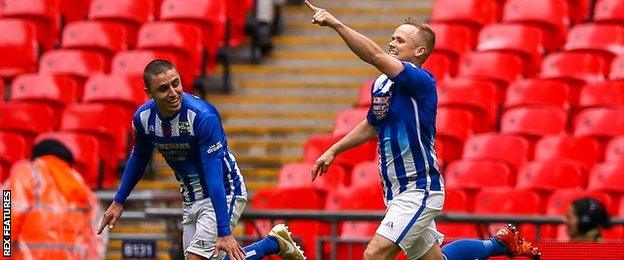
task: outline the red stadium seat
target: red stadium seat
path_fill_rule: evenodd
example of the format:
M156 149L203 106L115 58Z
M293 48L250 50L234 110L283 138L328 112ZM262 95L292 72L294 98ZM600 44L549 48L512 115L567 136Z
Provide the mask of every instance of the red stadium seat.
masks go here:
M14 19L0 19L0 30L2 33L2 37L0 37L0 55L2 58L0 61L0 77L5 78L12 78L19 74L37 71L37 61L39 53L37 43L35 36L35 28L31 23Z
M496 109L497 105L497 89L496 85L490 82L466 79L458 79L456 80L442 81L438 83L438 101L440 107L456 108L465 109L473 114L473 123L471 128L476 132L483 132L493 130L497 119Z
M377 149L377 144L376 140L371 140L361 145L341 153L333 162L343 165L348 172L357 164L364 161L374 160ZM311 162L315 162L317 158L336 142L340 140L343 136L335 136L331 134L319 134L309 137L304 146L303 157L303 161Z
M110 60L103 56L95 52L78 50L52 50L43 54L40 60L39 69L39 73L44 74L58 74L71 75L82 85L87 78L92 75L102 73L108 73L110 70Z
M605 161L608 162L619 162L624 163L624 136L620 136L613 138L608 144L606 148L605 155Z
M148 50L156 50L165 52L169 52L179 57L180 60L184 60L189 66L189 70L195 75L199 75L202 70L201 63L203 55L202 48L202 32L195 26L173 22L153 22L144 24L139 30L137 48Z
M278 176L278 188L299 187L312 187L312 186L329 191L343 188L349 185L350 179L348 175L340 165L332 165L324 175L318 177L313 183L310 178L310 173L315 163L307 162L302 162L300 163L291 163L283 165L280 169Z
M596 83L592 83L585 85L581 91L579 99L579 105L582 109L586 108L599 107L620 107L624 106L624 82L607 81L607 82Z
M74 49L93 50L104 55L110 60L114 55L114 54L127 48L126 39L126 31L124 27L120 25L112 23L96 21L78 21L66 25L63 31L62 40L62 47L66 49Z
M455 62L449 57L441 53L434 51L427 59L424 63L422 67L434 75L435 79L440 80L451 77L456 75L457 71L457 62Z
M565 216L572 202L575 200L586 197L591 197L603 203L610 215L612 215L617 212L614 206L615 204L609 196L603 193L597 192L590 192L579 189L561 189L555 191L548 199L546 211L546 215L551 216ZM558 238L568 240L564 225L555 226L548 225L543 227L541 231L544 238Z
M226 5L226 15L227 19L230 23L230 38L229 45L235 47L240 45L243 43L245 36L245 29L247 22L247 18L246 18L253 9L255 1L253 0L242 0L240 1L225 1Z
M441 143L444 148L439 154L439 157L444 161L449 162L460 158L462 154L464 142L472 132L471 126L473 125L473 115L468 111L460 109L442 107L437 111L436 122L436 142Z
M161 6L160 19L167 21L174 21L186 24L197 26L203 30L203 45L207 48L209 56L216 55L218 47L223 45L224 41L226 25L226 1L215 0L211 1L199 0L188 0L184 1L174 0L164 0Z
M508 187L495 187L491 188L484 188L475 196L475 206L474 213L481 214L510 215L537 215L541 213L539 209L542 202L539 195L535 192L527 190L519 190ZM520 232L528 239L533 240L535 232L535 227L527 225L519 225ZM490 230L497 228L498 224L491 224L489 227Z
M358 239L367 240L374 236L376 230L380 224L379 221L345 221L340 225L341 230L339 238L344 239L349 239L347 240ZM342 259L359 260L363 259L364 252L366 244L350 242L341 242L337 244L336 253L336 259Z
M9 171L12 164L19 160L27 157L30 152L27 146L27 142L23 136L17 133L13 133L0 131L0 182L4 182L8 176Z
M621 55L617 57L612 61L611 66L609 77L610 80L616 80L620 81L624 80L624 55Z
M11 86L10 96L9 99L15 101L25 101L42 102L51 106L54 110L54 114L59 114L66 105L76 102L79 98L81 94L81 90L75 80L70 77L62 75L22 74L14 79Z
M146 101L147 97L144 91L144 86L142 80L137 77L133 77L117 75L105 75L102 74L98 75L92 76L86 81L83 102L91 102L115 105L123 107L127 114L132 115L141 104Z
M574 26L569 32L567 41L565 47L566 50L575 51L594 52L600 55L605 61L605 63L609 64L615 55L624 54L624 25L599 24L586 23Z
M26 138L28 147L32 146L32 141L37 134L44 132L52 131L58 125L59 117L53 113L53 109L47 105L38 103L16 102L0 103L0 130L14 132L22 134Z
M59 1L55 0L3 0L2 6L0 9L0 17L24 19L33 23L36 28L36 36L37 40L46 51L53 48L58 39L58 33L61 25L61 21ZM12 38L7 35L3 35L2 39L6 37ZM3 33L7 31L2 30Z
M465 1L449 0L439 0L434 2L432 9L431 20L434 22L450 22L457 23L469 26L476 32L483 26L491 23L495 21L497 17L496 2L492 0L469 0Z
M472 209L468 206L472 203L468 200L468 196L462 189L450 188L445 188L444 213L469 213ZM478 231L478 227L476 224L466 223L460 223L440 222L436 221L436 226L438 230L444 234L445 238L474 238L479 237Z
M92 189L101 188L102 177L99 172L100 166L100 158L98 157L99 143L95 137L84 135L62 132L49 132L41 134L35 139L35 143L47 139L54 139L64 144L71 151L74 158L74 163L73 167L82 175L86 183ZM114 180L107 180L111 185L116 179Z
M381 181L380 173L379 169L379 165L377 161L365 161L357 164L354 167L351 174L351 187L358 187L360 186L372 188L380 187Z
M375 79L371 79L369 80L368 80L362 84L359 90L358 97L358 101L357 106L360 107L365 108L369 108L371 104L371 97L372 83L373 85Z
M624 2L620 0L600 0L595 2L597 3L594 8L594 12L593 21L597 23L617 23L621 24L624 23Z
M567 120L565 111L557 108L541 107L520 107L509 109L502 115L501 122L501 132L503 133L518 134L526 137L531 141L536 142L540 137L548 135L556 135L564 133Z
M599 144L593 139L589 137L578 137L566 135L545 136L537 142L535 149L535 160L544 161L568 161L575 162L584 167L585 171L587 171L598 161L601 156L599 150Z
M517 170L523 163L527 161L528 157L529 142L521 136L493 133L484 133L471 136L465 143L463 157L465 159L483 159L506 163L511 167L513 171Z
M327 210L382 210L386 209L383 199L384 198L383 191L381 186L372 187L362 186L355 186L343 189L331 190L328 192L325 208Z
M504 8L502 21L505 23L520 23L531 26L537 27L543 31L544 48L549 51L553 51L562 47L566 40L567 31L567 27L570 23L567 4L565 0L553 0L549 1L535 0L508 0Z
M172 53L163 51L143 50L129 50L117 53L113 58L111 68L112 74L138 77L142 79L144 69L149 62L156 59L162 59L167 60L176 66L182 79L183 85L191 85L193 81L193 72L189 70L190 68L187 63L183 62L184 59Z
M434 49L435 52L446 55L452 59L456 64L462 54L474 49L476 45L476 34L470 28L470 27L458 24L446 23L431 23L430 26L435 33L436 39L436 43Z
M150 0L119 0L112 2L108 0L92 0L89 11L89 19L92 20L104 21L109 23L118 24L124 27L126 31L126 42L131 47L135 47L138 31L142 24L154 20L154 16L152 12L153 8L152 6L154 1Z
M527 76L531 76L540 71L541 62L541 58L544 53L542 35L542 31L537 28L521 24L493 24L483 27L479 33L479 37L477 51L505 51L518 54L523 59L524 67L523 75Z
M521 58L517 55L510 53L495 51L489 52L473 52L464 54L460 60L458 76L463 77L491 81L499 86L500 100L504 99L504 95L508 84L520 78L524 68L524 64Z
M568 85L558 81L544 80L533 78L534 79L522 80L511 83L507 90L504 106L507 109L517 107L522 107L533 106L559 108L560 109L567 110L569 105L567 99Z
M607 68L602 58L597 54L574 52L560 52L549 54L544 58L540 78L556 80L564 82L570 86L568 98L570 105L575 106L578 104L578 96L581 88L584 84L604 81Z
M613 200L618 200L624 193L624 163L606 163L598 164L593 167L589 177L589 181L587 189L590 191L597 191L606 193L612 195Z
M340 135L345 135L350 132L353 128L361 122L366 119L367 111L368 113L368 108L351 108L340 111L337 115L334 122L333 134L337 136Z
M458 160L449 164L445 172L445 185L450 188L460 188L468 191L472 193L486 187L500 187L511 186L514 182L515 178L509 166L505 163L501 162L474 160Z
M585 185L587 180L587 176L578 164L558 161L533 161L523 165L518 172L516 188L521 189L528 189L536 191L547 196L548 195L558 189L577 188L583 188Z
M572 24L577 24L585 21L590 19L590 10L592 5L590 0L565 0L568 4L568 12L570 20Z
M624 109L596 108L589 108L591 109L586 109L579 113L575 119L574 126L574 134L577 136L592 136L602 142L615 136L624 135Z

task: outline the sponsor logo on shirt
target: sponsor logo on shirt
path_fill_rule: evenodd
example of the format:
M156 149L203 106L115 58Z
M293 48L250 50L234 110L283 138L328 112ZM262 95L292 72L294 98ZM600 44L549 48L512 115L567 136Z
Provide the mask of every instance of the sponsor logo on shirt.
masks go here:
M179 134L182 135L186 135L190 134L190 126L189 122L179 122L178 126L179 128Z
M217 142L216 144L210 146L207 151L209 154L214 152L220 149L221 147L222 149L222 145L221 142Z

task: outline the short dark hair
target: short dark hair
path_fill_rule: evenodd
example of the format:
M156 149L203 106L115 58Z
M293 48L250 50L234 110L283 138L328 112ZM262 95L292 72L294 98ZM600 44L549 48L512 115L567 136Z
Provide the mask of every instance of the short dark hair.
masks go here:
M51 155L55 156L73 166L74 160L73 154L65 145L58 141L53 139L44 139L33 146L31 153L32 153L32 161L42 156L47 155Z
M409 17L405 19L404 24L415 26L418 30L418 32L422 37L424 41L426 49L427 49L424 56L422 61L424 62L429 56L433 51L435 44L435 32L426 23L422 22L415 18Z
M145 68L143 74L143 80L146 88L149 88L152 78L153 77L159 74L161 74L169 70L174 69L175 69L175 66L170 62L166 60L162 59L157 59L148 63Z
M611 224L610 219L604 204L597 200L589 197L585 197L572 202L572 205L574 212L578 219L578 230L582 233L586 233L589 231L600 227L605 228L610 228Z

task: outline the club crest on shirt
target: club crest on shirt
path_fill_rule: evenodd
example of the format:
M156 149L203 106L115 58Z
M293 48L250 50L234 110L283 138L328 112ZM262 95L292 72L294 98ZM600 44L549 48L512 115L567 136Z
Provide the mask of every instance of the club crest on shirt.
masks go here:
M390 109L390 104L392 93L391 91L386 94L387 95L377 96L373 96L372 101L372 111L376 119L379 120L386 118L388 116Z
M190 126L189 122L183 121L178 123L179 130L179 134L182 135L186 135L190 134Z

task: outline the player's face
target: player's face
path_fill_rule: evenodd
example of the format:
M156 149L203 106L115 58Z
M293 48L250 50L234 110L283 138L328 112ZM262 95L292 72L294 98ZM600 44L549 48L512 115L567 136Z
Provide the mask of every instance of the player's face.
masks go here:
M391 40L389 44L389 55L398 59L402 61L411 61L416 58L424 54L426 49L425 50L424 42L421 38L416 27L408 24L403 24L397 28L392 36Z
M180 77L178 73L174 68L163 73L153 76L150 85L145 91L155 100L159 112L164 116L169 116L173 115L179 111L181 106L182 92L182 85Z
M569 238L573 238L579 235L578 226L578 219L576 215L572 206L570 206L567 211L564 221Z

